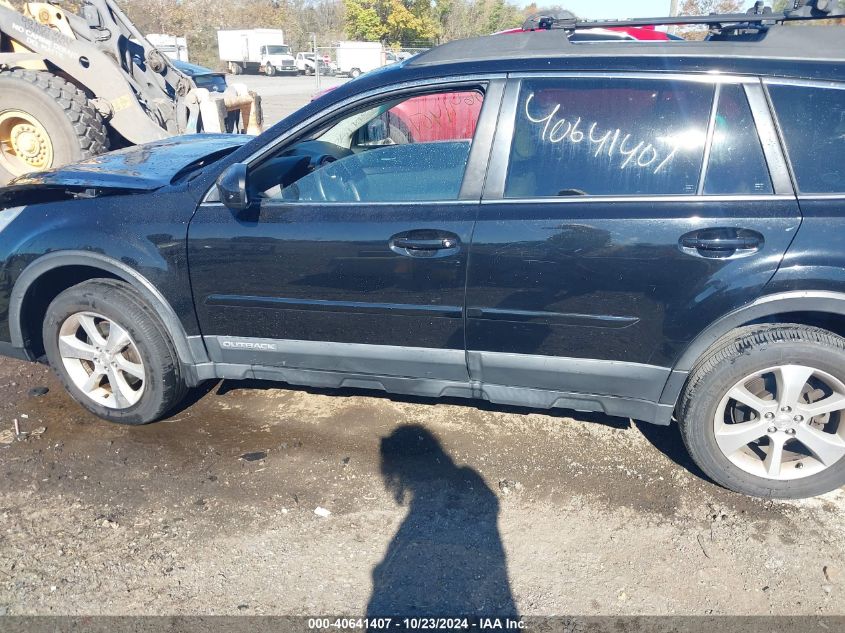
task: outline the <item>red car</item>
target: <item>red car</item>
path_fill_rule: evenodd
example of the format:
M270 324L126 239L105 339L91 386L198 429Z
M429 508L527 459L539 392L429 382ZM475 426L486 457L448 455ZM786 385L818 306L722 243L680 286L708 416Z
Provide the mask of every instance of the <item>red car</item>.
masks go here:
M460 140L471 140L474 134L484 95L474 92L463 92L417 97L401 102L379 116L377 127L381 130L380 135L386 142L400 143ZM626 40L648 41L678 39L652 27L626 27L583 29L569 35L570 41ZM527 28L531 23L531 18L522 27L500 31L495 35L531 32L539 29ZM368 138L372 139L375 133L369 132ZM331 88L316 95L326 94Z
M620 27L585 29L580 30L573 34L576 38L583 41L608 40L612 39L629 40L654 41L667 41L675 38L667 33L650 26L643 27ZM521 27L519 28L509 29L498 32L495 34L509 34L529 32L538 29L528 29Z

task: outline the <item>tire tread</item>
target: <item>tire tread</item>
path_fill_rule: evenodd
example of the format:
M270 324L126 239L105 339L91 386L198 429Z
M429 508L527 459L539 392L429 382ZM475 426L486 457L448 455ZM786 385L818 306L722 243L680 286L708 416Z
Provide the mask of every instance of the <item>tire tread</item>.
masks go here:
M711 345L691 371L676 408L676 417L685 447L695 462L716 482L730 489L765 497L795 498L805 496L806 480L794 480L780 490L750 489L749 485L727 472L723 473L715 472L703 464L700 442L700 429L695 425L703 423L696 420L693 410L706 382L721 368L755 352L779 344L800 344L804 347L841 350L845 356L845 338L819 327L787 323L767 323L741 327L725 335Z
M173 411L185 397L188 388L182 374L182 368L173 343L158 315L137 293L129 284L120 280L110 279L92 279L72 287L59 294L49 306L45 323L45 343L47 338L51 312L57 303L70 299L78 301L102 301L125 306L121 311L130 319L133 327L141 332L145 343L161 361L159 368L161 379L158 385L162 390L154 409L141 415L132 410L123 411L108 409L101 411L88 406L94 413L112 421L125 424L144 424L161 419ZM68 382L56 359L49 357L50 363L66 387L70 390ZM154 390L157 385L150 385Z
M52 98L60 107L71 124L78 142L82 158L89 158L109 151L109 139L106 124L91 103L86 93L78 87L61 77L47 71L14 69L7 71L0 71L0 82L5 77L15 78L31 84Z

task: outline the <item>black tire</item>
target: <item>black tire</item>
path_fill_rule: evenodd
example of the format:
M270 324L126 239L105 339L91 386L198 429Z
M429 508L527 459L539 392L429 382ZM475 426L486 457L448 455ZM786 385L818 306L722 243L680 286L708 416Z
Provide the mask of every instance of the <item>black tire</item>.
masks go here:
M793 324L762 324L741 328L716 342L703 356L691 373L676 410L682 437L691 458L715 482L729 489L752 496L768 498L804 498L818 495L845 485L845 458L840 459L820 472L802 478L781 480L758 476L745 471L730 460L717 445L714 421L721 400L733 386L747 376L780 365L803 365L820 370L845 383L845 339L824 329ZM845 411L843 417L840 424L845 424Z
M243 69L240 64L233 62L229 62L229 68L231 75L240 75L243 73Z
M53 157L52 166L59 166L101 154L109 149L108 133L102 118L90 102L85 92L62 78L48 72L16 69L11 71L0 71L0 113L10 110L21 110L37 120L45 128L53 147ZM14 177L31 170L21 163L13 167L8 160L0 158L0 186Z
M276 74L276 69L272 65L268 65L266 66L265 67L265 72L266 76L271 77L275 76Z
M358 77L362 74L360 70L358 68L354 68L349 72L349 76L354 79Z
M49 363L73 398L92 413L111 422L132 425L146 424L161 419L174 409L183 399L187 391L176 352L164 326L153 310L128 283L110 279L94 279L79 284L60 293L48 307L43 326L43 341ZM95 312L115 322L128 332L136 346L145 369L144 388L140 399L133 406L123 409L110 408L97 403L76 386L65 367L59 352L58 339L61 326L70 316L85 311Z

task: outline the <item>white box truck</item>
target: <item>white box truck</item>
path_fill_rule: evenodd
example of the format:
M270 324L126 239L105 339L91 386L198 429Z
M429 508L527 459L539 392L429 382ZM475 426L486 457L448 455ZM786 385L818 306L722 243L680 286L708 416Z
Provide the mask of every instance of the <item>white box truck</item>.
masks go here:
M337 74L345 74L353 78L357 77L361 74L385 65L385 52L381 43L377 42L341 41L336 44Z
M230 73L235 75L251 71L263 72L269 76L279 73L297 74L297 68L289 47L284 42L284 32L280 29L250 29L248 30L222 30L217 32L220 61L225 62Z
M147 40L157 49L171 59L180 61L189 62L188 49L186 38L167 34L157 34L151 33L146 35Z

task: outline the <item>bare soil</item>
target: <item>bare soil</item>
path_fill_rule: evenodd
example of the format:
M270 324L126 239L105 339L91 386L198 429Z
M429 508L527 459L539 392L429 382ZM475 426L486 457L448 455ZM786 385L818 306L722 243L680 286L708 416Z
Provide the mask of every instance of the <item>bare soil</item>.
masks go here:
M458 401L425 401L349 391L308 391L279 384L222 382L196 394L193 404L169 420L143 427L120 427L96 419L74 403L44 366L0 359L0 614L373 614L387 609L424 611L445 600L449 609L547 614L842 614L845 610L845 493L799 502L762 501L731 493L707 481L688 460L675 427L653 427L598 415L539 412ZM14 438L14 419L23 435ZM48 386L45 396L30 390Z

